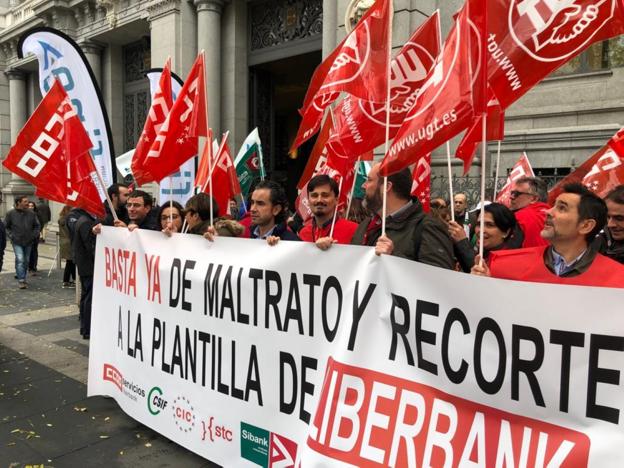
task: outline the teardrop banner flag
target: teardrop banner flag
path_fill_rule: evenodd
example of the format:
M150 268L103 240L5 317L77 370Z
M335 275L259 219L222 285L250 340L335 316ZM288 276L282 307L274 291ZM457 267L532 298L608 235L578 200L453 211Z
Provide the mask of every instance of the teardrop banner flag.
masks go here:
M93 144L91 152L95 165L99 170L106 185L110 185L116 181L116 172L113 143L109 120L98 83L86 57L74 40L60 31L50 28L36 28L30 30L21 36L17 49L19 59L34 54L37 58L39 66L39 83L42 95L46 94L56 79L60 80Z

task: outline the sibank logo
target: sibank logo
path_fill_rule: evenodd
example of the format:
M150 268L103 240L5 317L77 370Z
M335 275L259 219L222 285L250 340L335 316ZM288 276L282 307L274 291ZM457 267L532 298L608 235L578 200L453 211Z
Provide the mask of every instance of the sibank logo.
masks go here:
M161 413L168 406L168 402L163 396L163 391L158 387L154 387L149 391L147 401L147 405L149 412L153 415L157 415Z
M196 419L195 410L190 401L185 396L178 396L172 403L174 421L179 430L185 433L191 432L194 428Z
M241 422L241 433L240 437L241 447L241 457L265 468L285 468L294 467L297 453L297 444L291 440L285 437L243 422Z

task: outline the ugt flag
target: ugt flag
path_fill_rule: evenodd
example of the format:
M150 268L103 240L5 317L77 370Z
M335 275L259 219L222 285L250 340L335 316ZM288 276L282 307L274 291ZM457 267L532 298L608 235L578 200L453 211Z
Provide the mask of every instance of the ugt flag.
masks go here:
M391 17L390 0L376 0L375 4L364 15L353 30L325 60L318 66L313 75L301 109L302 121L292 146L291 152L315 134L320 128L324 110L344 92L365 100L375 102L385 102L387 91L387 74L389 23Z

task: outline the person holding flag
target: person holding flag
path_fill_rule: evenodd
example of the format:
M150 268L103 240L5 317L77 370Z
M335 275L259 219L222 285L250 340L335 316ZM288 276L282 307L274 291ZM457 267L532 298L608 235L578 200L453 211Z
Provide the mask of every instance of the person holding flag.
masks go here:
M318 247L325 251L334 243L349 244L356 230L358 225L337 215L337 209L339 194L339 186L333 178L325 174L321 174L311 178L307 185L308 202L312 212L312 218L299 232L300 239L307 242L315 242Z
M383 178L379 175L380 162L372 167L364 184L366 206L374 215L365 219L358 227L350 244L374 246L377 255L385 254L398 256L447 269L453 269L455 265L452 242L442 221L424 213L420 202L411 197L412 175L407 168L393 174L387 178L387 210L389 214L386 219L386 234L382 235L381 224Z

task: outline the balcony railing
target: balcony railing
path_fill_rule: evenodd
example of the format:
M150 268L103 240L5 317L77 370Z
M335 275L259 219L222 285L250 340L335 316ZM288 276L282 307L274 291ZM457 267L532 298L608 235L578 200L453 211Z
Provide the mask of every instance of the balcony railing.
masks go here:
M9 28L26 21L30 18L34 16L34 11L33 6L41 0L26 0L21 2L12 1L10 10L5 16L5 27Z

